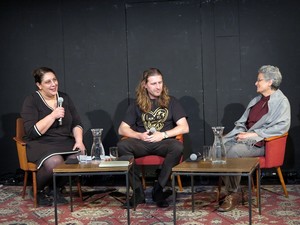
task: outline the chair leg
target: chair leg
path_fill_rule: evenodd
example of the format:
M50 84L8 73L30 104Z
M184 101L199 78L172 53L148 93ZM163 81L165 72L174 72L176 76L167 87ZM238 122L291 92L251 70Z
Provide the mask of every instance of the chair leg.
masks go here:
M34 203L34 207L37 208L37 204L38 206L37 201L37 182L36 171L33 171L32 173L33 185L33 189Z
M281 168L279 167L277 167L277 173L279 177L281 184L286 198L287 196L288 198L288 193L286 187L283 177L281 170Z
M79 196L81 200L82 201L83 201L83 197L82 193L81 184L80 177L77 177L77 187Z
M180 175L177 175L177 178L178 186L181 193L183 190L182 184L181 180Z
M142 186L145 191L146 188L145 174L145 171L144 166L141 166L142 178Z
M222 183L222 179L223 178L219 177L218 184L217 194L216 201L219 202L220 200L221 189Z
M23 184L22 197L24 199L26 191L27 183L28 176L28 172L26 171L25 171Z

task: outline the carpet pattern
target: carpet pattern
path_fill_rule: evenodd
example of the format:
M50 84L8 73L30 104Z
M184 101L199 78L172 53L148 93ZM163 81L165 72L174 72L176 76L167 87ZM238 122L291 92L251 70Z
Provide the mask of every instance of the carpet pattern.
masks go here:
M74 209L71 213L69 205L58 205L58 218L59 224L66 225L110 225L127 224L127 211L121 207L122 203L125 199L124 191L124 187L109 188L99 187L82 187L84 194L84 202L74 195L73 202ZM248 214L248 204L240 205L235 209L229 212L222 213L217 211L216 192L216 187L208 186L200 186L196 188L195 201L195 211L192 213L191 204L191 195L189 187L184 188L184 192L178 192L176 206L177 224L184 225L205 225L209 224L214 225L224 224L245 225L249 223ZM258 209L253 204L252 211L252 224L261 225L272 224L277 225L300 225L300 185L288 185L287 187L289 194L288 198L284 197L282 189L280 185L271 186L263 185L261 193L262 207L262 215L258 215ZM0 225L17 225L54 224L54 207L43 207L33 208L33 203L28 194L22 199L21 194L22 186L1 186L0 191ZM157 207L152 201L151 194L151 188L146 189L146 204L140 204L135 211L131 210L131 224L141 224L166 225L173 224L173 214L172 197L168 199L170 203L170 207L162 209ZM252 202L256 201L254 196Z

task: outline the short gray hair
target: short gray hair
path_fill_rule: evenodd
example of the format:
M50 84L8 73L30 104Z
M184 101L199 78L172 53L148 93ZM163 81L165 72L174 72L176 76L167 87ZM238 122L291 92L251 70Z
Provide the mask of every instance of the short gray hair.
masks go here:
M258 73L262 73L264 75L264 79L267 80L273 80L271 88L276 90L278 89L280 85L282 80L282 76L280 71L278 67L273 66L269 65L263 65L258 71Z

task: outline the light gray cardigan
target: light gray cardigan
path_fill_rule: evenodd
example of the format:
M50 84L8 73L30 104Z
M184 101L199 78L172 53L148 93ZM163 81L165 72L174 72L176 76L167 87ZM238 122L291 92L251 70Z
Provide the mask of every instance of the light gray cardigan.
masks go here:
M255 132L259 136L252 139L254 140L249 142L255 143L269 137L282 135L288 131L290 127L291 117L291 113L290 104L286 96L278 89L270 96L268 103L268 113L266 114L258 121L248 130L245 125L248 118L251 107L255 105L261 98L262 96L260 95L251 100L242 116L239 120L235 122L235 126L233 130L226 135L225 135L223 139L224 143L233 139L238 133L243 132Z

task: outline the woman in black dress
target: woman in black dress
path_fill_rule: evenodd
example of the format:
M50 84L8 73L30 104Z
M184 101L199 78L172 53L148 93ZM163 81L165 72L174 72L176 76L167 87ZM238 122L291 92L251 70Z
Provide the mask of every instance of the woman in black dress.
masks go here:
M38 200L38 205L52 205L52 199L46 193L44 188L48 186L51 190L52 184L53 168L62 163L69 157L76 157L76 153L79 154L78 150L84 151L85 147L83 141L83 127L80 118L72 101L69 96L65 93L58 91L58 81L55 73L51 68L42 67L33 71L34 79L38 90L25 98L21 112L21 116L24 120L25 136L24 138L27 143L27 156L29 161L38 164L37 178ZM59 192L57 199L58 203L68 203ZM58 187L63 187L65 184L62 179L58 181ZM58 100L64 100L60 106Z

